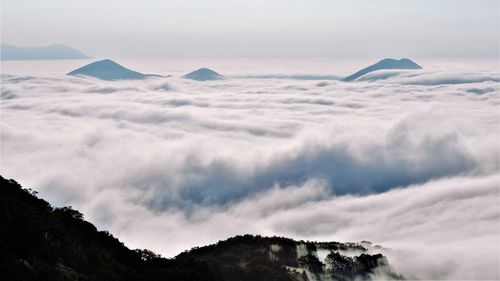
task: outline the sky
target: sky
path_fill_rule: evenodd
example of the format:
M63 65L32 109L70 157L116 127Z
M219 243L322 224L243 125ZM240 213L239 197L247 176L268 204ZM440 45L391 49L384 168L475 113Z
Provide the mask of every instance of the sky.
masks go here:
M22 46L40 46L58 43L69 45L95 57L109 56L224 57L369 57L499 58L500 9L498 0L441 0L431 1L409 0L387 0L379 1L357 0L352 1L260 0L253 1L233 0L174 0L164 1L114 0L110 1L20 0L2 0L1 27L2 42Z

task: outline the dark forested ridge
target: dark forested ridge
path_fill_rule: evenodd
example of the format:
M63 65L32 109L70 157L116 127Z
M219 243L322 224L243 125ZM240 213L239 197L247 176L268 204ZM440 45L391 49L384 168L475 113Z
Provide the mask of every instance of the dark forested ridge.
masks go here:
M0 176L0 280L181 280L274 280L368 280L375 276L387 279L402 279L399 275L392 272L385 257L380 254L369 255L363 243L314 242L296 241L291 239L278 237L264 237L248 235L238 236L207 246L191 249L171 259L164 258L148 250L131 250L106 231L98 231L95 226L83 219L83 215L70 207L54 208L47 202L36 197L36 193L29 189L25 189L13 180L7 180ZM360 254L352 257L341 255L342 251L350 250ZM322 262L318 259L318 251L327 251L328 255Z

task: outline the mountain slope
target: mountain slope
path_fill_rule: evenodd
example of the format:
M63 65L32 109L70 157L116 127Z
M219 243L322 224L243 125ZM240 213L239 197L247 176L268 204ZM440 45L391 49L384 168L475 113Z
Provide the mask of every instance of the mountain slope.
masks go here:
M357 72L341 80L347 82L352 81L364 75L377 70L390 69L421 69L423 68L411 60L406 58L398 60L394 59L384 59Z
M248 235L231 238L213 245L197 248L185 252L172 259L163 258L148 250L130 250L121 242L105 231L99 231L90 223L84 220L82 214L70 207L54 208L47 202L36 197L36 193L29 189L24 189L15 181L7 180L0 176L0 280L202 280L230 280L253 281L262 280L285 281L302 280L366 280L372 278L374 273L381 274L384 278L395 279L401 278L391 271L386 258L379 254L369 255L365 244L329 242L325 243L297 241L285 238L273 237L269 238ZM353 258L342 255L342 250L360 253ZM322 262L318 257L321 250L330 252Z
M109 59L105 59L91 63L68 73L67 75L76 76L88 76L93 77L104 80L126 80L143 79L149 76L159 76L157 75L150 75L144 74L128 69L117 63Z
M85 59L90 57L77 50L67 46L61 44L57 44L43 47L18 47L11 45L5 44L1 44L1 60L45 60L68 59Z
M201 68L197 70L187 74L182 77L185 78L200 81L219 80L223 79L223 76L216 72L210 69L206 68Z

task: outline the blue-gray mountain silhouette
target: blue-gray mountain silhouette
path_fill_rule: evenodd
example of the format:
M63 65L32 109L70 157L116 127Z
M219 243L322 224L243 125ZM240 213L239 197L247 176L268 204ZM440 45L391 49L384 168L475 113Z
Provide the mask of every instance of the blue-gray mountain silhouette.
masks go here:
M218 80L224 79L224 77L218 73L210 69L206 68L201 68L197 70L187 74L182 77L185 78L199 81Z
M98 78L104 80L120 80L143 79L152 76L160 76L158 75L148 74L144 74L128 69L113 61L108 59L104 59L106 60L97 61L84 66L73 71L66 75L79 76L88 76Z
M89 58L88 56L77 50L67 46L61 44L57 44L43 47L18 47L11 45L5 44L1 44L1 60L46 60L69 59L82 59Z
M421 69L423 68L411 60L406 58L398 60L394 59L384 59L372 65L360 70L357 72L341 80L344 81L352 81L366 74L377 70L390 69Z

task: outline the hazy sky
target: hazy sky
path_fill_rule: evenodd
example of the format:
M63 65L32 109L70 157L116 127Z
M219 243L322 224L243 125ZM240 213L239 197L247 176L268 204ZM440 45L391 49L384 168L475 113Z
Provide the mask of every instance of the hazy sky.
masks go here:
M295 56L370 57L498 57L500 24L499 19L499 0L436 0L430 1L414 0L354 1L312 0L173 0L165 1L113 0L109 1L95 0L78 1L56 0L2 0L1 28L2 42L22 46L36 46L61 43L74 47L92 56Z

